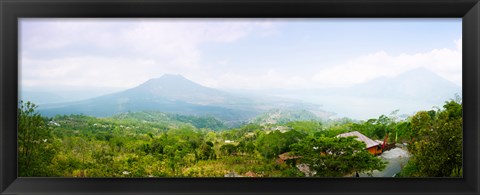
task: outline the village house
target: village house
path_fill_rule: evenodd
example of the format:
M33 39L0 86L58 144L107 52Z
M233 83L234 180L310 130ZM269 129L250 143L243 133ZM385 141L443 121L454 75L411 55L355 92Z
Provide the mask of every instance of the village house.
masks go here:
M376 155L381 154L382 152L382 145L383 141L379 142L380 141L375 141L371 139L357 131L352 131L354 132L350 132L337 135L336 137L356 137L355 139L359 141L364 142L366 145L365 149L369 151L369 153ZM288 161L292 162L290 163L295 163L296 159L298 159L302 157L300 156L294 156L292 155L288 152L278 155L277 163L284 163ZM322 154L320 155L324 155L326 154ZM316 149L315 146L314 149Z
M369 151L368 152L372 154L377 155L382 153L382 145L383 141L375 141L371 139L357 131L352 131L354 132L350 132L337 135L336 137L355 137L356 140L360 141L365 143L366 145L365 149ZM303 157L301 156L296 156L289 152L288 152L278 155L277 163L281 164L285 163L295 165L301 172L305 173L307 177L315 175L316 173L310 170L307 164L297 164L297 160ZM323 152L319 154L322 155L326 155ZM319 147L314 147L313 149L317 149Z
M377 155L382 153L382 145L378 142L371 139L357 131L352 131L354 132L350 132L337 135L336 137L356 137L355 139L359 141L364 142L366 145L366 149L372 154Z

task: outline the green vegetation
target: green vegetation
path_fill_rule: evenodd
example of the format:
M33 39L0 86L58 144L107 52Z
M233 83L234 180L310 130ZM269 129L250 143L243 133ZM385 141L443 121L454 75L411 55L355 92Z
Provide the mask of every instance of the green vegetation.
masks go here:
M50 176L52 175L46 167L50 167L50 161L51 163L59 147L58 143L52 139L51 130L46 124L45 119L40 116L35 110L38 107L29 102L24 103L20 101L20 108L18 108L18 144L19 162L18 164L20 176Z
M365 143L356 140L352 137L344 138L334 138L322 137L316 138L312 137L301 141L293 145L295 155L302 156L300 161L309 165L309 171L314 172L319 176L328 177L338 177L359 172L378 170L385 168L385 163L379 158L372 158L372 156L365 148Z
M261 124L283 124L294 121L304 121L319 120L320 118L313 113L306 110L290 110L276 109L272 109L256 117L252 120L252 123Z
M365 121L355 121L348 119L341 119L325 121L311 120L283 120L279 123L251 123L230 129L221 121L213 117L176 115L158 112L128 112L105 118L99 118L82 115L58 115L50 118L42 117L36 110L36 106L30 102L20 102L18 112L19 127L18 132L19 176L98 177L222 177L226 174L234 172L241 175L251 175L261 177L302 177L306 176L327 177L335 177L350 176L356 173L368 173L374 170L382 170L386 165L384 161L365 150L365 144L352 138L335 138L339 133L358 131L370 138L383 140L388 135L389 142L406 143L412 156L409 162L398 176L462 176L462 105L459 99L446 102L442 109L418 112L413 116L400 120L396 112ZM283 155L291 156L285 160L278 157ZM300 169L300 165L308 169ZM266 114L260 117L266 119Z
M463 175L462 162L463 157L462 154L463 137L462 128L462 104L460 98L446 102L442 109L434 111L424 111L416 113L411 120L411 128L409 133L412 140L409 149L414 157L410 160L405 169L401 172L400 176L425 177L436 177L453 176L460 177Z

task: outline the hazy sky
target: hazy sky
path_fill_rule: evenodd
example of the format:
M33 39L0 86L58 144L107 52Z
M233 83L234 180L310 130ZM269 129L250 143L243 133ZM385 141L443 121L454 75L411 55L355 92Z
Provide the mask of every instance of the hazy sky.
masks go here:
M461 86L461 19L20 19L20 75L22 88L76 88L103 87L128 88L134 87L151 78L157 78L164 74L180 74L193 81L209 87L233 89L294 88L313 88L347 86L382 76L392 77L412 69L423 67Z

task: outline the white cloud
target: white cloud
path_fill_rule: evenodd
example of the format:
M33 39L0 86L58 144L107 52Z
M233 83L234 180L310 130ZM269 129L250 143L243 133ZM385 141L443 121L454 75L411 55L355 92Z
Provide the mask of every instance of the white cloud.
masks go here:
M312 80L320 86L326 87L335 86L347 86L362 82L382 76L389 77L393 77L406 71L418 68L425 68L454 83L461 86L462 74L462 38L454 41L456 47L453 49L447 48L439 49L435 49L428 52L409 54L391 55L384 51L381 51L356 58L339 65L324 69L313 76Z
M198 79L198 82L202 84L213 88L234 89L257 89L286 88L295 89L301 87L308 87L308 80L302 77L298 76L281 73L274 69L270 69L262 74L241 74L232 72L224 73L215 78L210 78Z
M77 87L133 87L139 83L143 82L149 78L158 77L158 75L152 75L157 71L153 71L149 74L143 70L156 70L163 68L160 66L156 66L155 62L151 60L140 59L120 58L114 59L99 57L74 57L70 58L62 58L50 60L22 59L22 73L21 72L22 81L22 86L29 87L41 86L46 87L58 86ZM28 69L23 68L26 65Z
M171 73L187 75L191 72L197 72L207 65L200 64L202 53L200 48L203 43L231 43L253 34L264 32L274 32L275 25L267 20L233 20L225 21L221 19L204 20L186 19L143 19L121 20L109 19L101 20L58 19L22 19L22 46L21 51L22 83L28 87L61 85L69 86L131 87L151 78L156 78L165 73Z
M197 82L212 87L253 89L346 86L382 76L390 77L415 68L424 67L461 86L461 38L454 41L455 47L431 50L423 53L392 55L384 51L380 51L355 58L317 72L311 71L294 75L288 71L272 68L262 71L261 67L253 72L238 71L237 62L223 57L215 60L209 64L202 64L204 55L201 47L206 43L229 44L240 41L249 36L269 36L279 34L275 20L219 19L206 20L184 19L141 19L123 20L107 19L103 20L55 19L22 19L22 46L21 50L22 84L29 87L42 86L60 86L132 87L151 78L158 77L165 73L181 74Z
M454 41L456 47L452 48L435 49L427 52L409 54L405 53L397 55L391 55L384 51L377 52L357 57L335 66L330 66L316 73L304 72L303 75L293 75L289 72L281 72L275 69L271 69L255 74L250 74L235 72L229 72L221 74L213 78L199 77L196 81L208 86L216 88L245 89L291 88L289 89L332 87L344 87L363 82L383 76L386 77L393 77L410 70L418 68L425 68L454 83L461 86L462 74L462 63L461 38Z
M21 26L20 30L22 39L21 40L24 47L22 50L32 50L37 51L59 49L76 44L93 44L94 46L105 45L111 35L110 31L108 30L119 25L118 24L87 19L21 19Z

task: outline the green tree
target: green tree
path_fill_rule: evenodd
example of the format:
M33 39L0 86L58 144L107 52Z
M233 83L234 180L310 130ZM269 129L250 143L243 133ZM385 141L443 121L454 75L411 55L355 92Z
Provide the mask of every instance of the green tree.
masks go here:
M418 134L418 138L410 149L413 155L412 163L415 163L416 171L412 172L411 176L443 177L452 175L460 176L462 169L462 144L463 137L462 128L463 124L462 115L462 106L461 101L457 100L453 100L447 101L443 107L443 109L433 116L427 112L419 112L412 118L412 127Z
M235 145L231 144L225 144L220 147L220 153L221 151L222 155L227 156L233 155L237 149Z
M209 141L201 144L199 148L199 159L206 160L211 159L215 159L216 157L215 152L213 148L213 146L214 146L212 142Z
M277 130L270 133L261 135L257 140L257 149L264 158L273 158L286 151L287 147L288 149L287 141L281 132Z
M365 143L358 141L351 137L345 138L309 137L292 146L293 155L300 156L299 162L307 164L310 170L314 176L323 177L339 177L357 172L363 172L377 170L381 170L385 167L385 163L380 159L369 153L365 148Z
M35 110L37 106L30 102L26 102L21 101L18 110L18 133L19 175L23 177L28 176L47 176L51 175L49 167L51 161L55 155L56 149L53 138L50 132L50 129L46 123L44 118Z
M434 114L431 112L424 111L420 111L415 114L415 115L411 117L411 128L409 132L408 133L409 137L411 137L411 141L413 142L418 141L415 139L418 139L421 134L427 135L426 132L431 131L434 123Z

